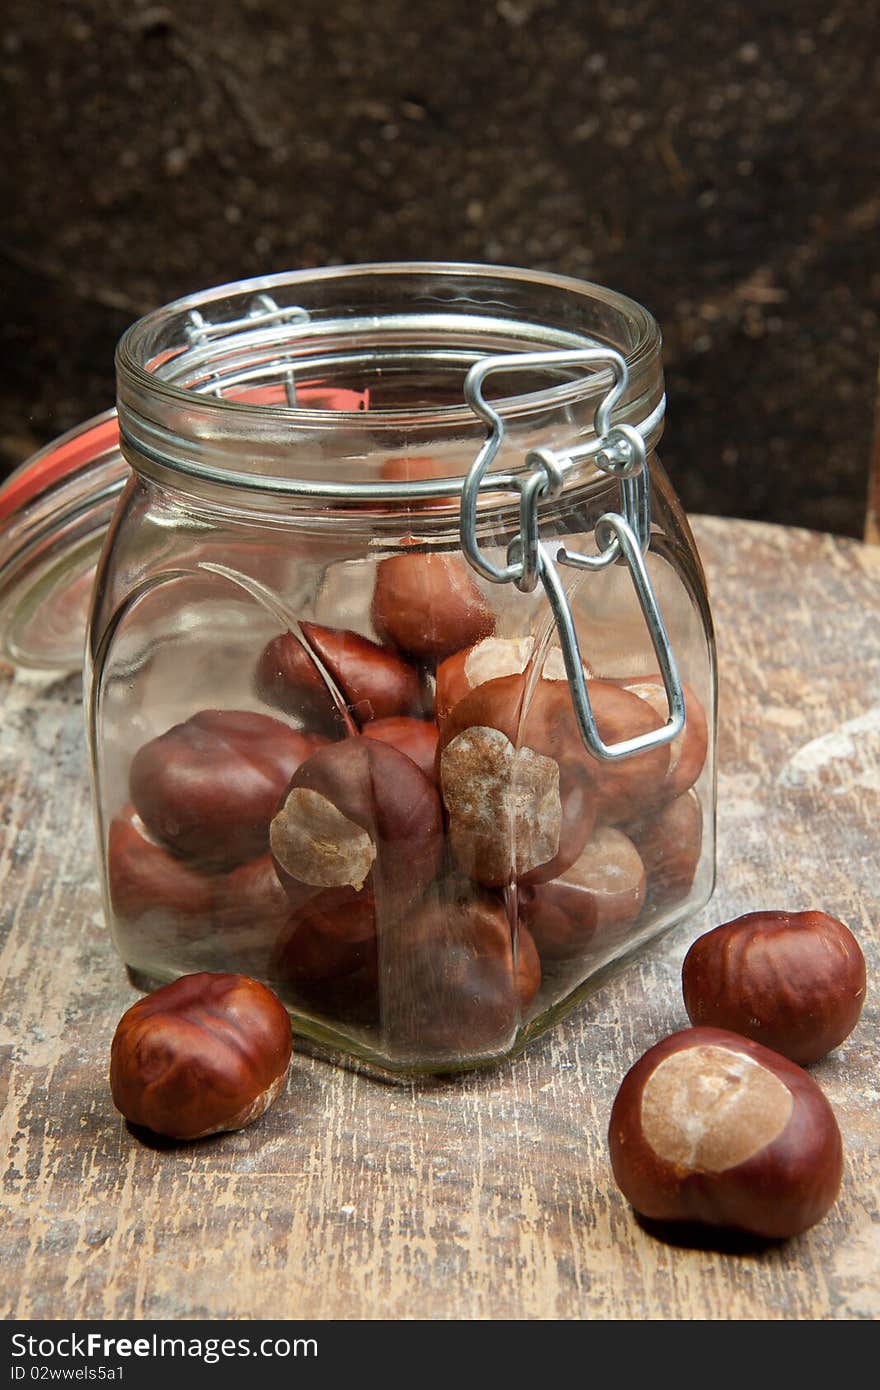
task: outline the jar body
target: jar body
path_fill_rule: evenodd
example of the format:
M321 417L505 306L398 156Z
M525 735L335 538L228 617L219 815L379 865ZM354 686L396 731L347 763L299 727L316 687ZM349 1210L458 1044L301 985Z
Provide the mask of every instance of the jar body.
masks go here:
M651 530L645 560L685 690L687 724L675 741L608 767L588 753L577 731L556 628L544 591L486 582L466 563L453 504L311 505L269 506L259 495L190 486L127 446L134 470L99 566L89 640L89 723L107 915L118 952L137 980L150 985L196 970L235 971L266 981L289 1008L296 1031L337 1052L392 1073L454 1070L508 1055L578 999L608 966L707 901L714 871L714 650L702 572L686 523L653 452ZM565 583L599 731L610 742L656 729L668 715L657 660L625 564L566 573ZM574 480L540 512L541 537L575 551L590 550L598 517L620 505L616 479L594 475ZM359 444L366 476L430 475L432 454L390 453L382 433ZM480 515L482 553L502 566L520 522L508 499ZM437 445L445 473L465 473L474 455L471 441Z

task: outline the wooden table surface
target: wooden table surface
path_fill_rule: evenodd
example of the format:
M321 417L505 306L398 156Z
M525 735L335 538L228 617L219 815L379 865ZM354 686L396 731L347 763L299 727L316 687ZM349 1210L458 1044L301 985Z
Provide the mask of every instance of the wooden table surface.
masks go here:
M105 1078L109 1045L118 1016L135 998L103 927L94 860L78 678L38 684L7 672L0 679L0 806L5 830L0 861L3 999L0 1029L3 1179L0 1313L6 1318L193 1318L741 1319L872 1318L880 1314L880 1152L877 981L880 962L877 827L880 820L880 547L770 526L697 518L695 529L708 573L718 633L721 677L719 883L710 909L659 943L516 1061L462 1080L400 1088L383 1084L297 1053L285 1096L255 1128L193 1145L149 1148L131 1134L112 1106ZM868 956L869 993L861 1024L843 1047L812 1070L837 1111L847 1155L843 1190L829 1218L803 1236L778 1246L728 1239L698 1247L664 1243L642 1228L612 1182L605 1139L611 1101L624 1071L654 1040L687 1024L678 983L683 951L696 934L717 922L765 906L822 907L850 924Z

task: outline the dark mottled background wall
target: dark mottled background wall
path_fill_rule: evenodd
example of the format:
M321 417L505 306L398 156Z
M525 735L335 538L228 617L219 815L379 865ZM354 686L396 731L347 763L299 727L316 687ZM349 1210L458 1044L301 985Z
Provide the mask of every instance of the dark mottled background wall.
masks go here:
M57 432L112 402L112 346L132 316L184 292L241 276L312 264L394 258L473 259L554 269L602 281L645 302L664 326L670 406L664 457L689 508L862 532L880 331L880 185L878 181L877 0L789 0L749 4L672 0L371 0L185 0L165 6L142 0L5 0L1 47L6 114L1 129L3 295L0 433L5 468Z

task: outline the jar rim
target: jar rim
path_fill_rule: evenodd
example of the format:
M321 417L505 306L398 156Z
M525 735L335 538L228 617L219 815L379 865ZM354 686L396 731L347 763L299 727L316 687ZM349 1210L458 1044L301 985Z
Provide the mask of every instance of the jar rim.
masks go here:
M558 356L610 348L626 362L629 381L614 412L614 421L635 426L656 443L664 406L659 327L647 309L615 290L552 272L469 263L400 261L311 268L238 281L183 297L142 317L121 337L117 350L118 407L123 451L134 468L158 478L317 500L419 501L461 494L462 440L476 439L486 426L464 395L465 369L488 357L534 359L532 377L517 394L497 379L491 406L507 428L525 433L553 414L576 429L579 442L596 438L591 407L610 392L616 377L610 365L593 360L587 371L559 364ZM387 453L419 454L418 441L455 440L460 453L447 479L385 483L364 472L363 442L367 433ZM428 391L407 391L407 372L414 383L427 371ZM386 404L401 379L403 404ZM332 408L316 408L313 399L323 391Z
M661 338L658 324L648 310L627 295L593 282L562 274L503 265L464 262L402 261L357 263L281 272L229 282L179 298L140 317L121 335L116 352L117 371L144 387L180 404L192 402L193 390L157 376L156 365L147 366L149 338L174 317L196 313L234 296L269 294L279 288L344 280L365 276L423 275L479 276L501 281L550 287L603 303L634 329L634 340L624 348L618 344L630 371L659 354ZM267 413L311 426L338 426L360 416L360 410L302 408L296 405L269 405L206 395L202 399L211 407L264 419ZM519 401L528 400L530 408L554 401L567 390L564 385L494 401L500 413L510 413ZM371 423L380 429L383 424L400 425L409 415L424 417L422 410L396 408L369 412ZM473 418L465 401L432 408L445 421L457 414L468 421Z

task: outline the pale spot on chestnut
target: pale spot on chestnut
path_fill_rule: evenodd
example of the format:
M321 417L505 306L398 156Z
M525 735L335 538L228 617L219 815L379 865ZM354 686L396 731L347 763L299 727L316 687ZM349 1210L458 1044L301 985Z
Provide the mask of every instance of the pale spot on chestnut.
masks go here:
M368 832L347 817L323 795L307 788L297 787L290 791L270 824L270 848L276 860L283 870L302 883L319 887L352 886L360 891L371 870L376 857L376 847Z
M271 850L278 874L295 910L323 893L343 891L353 898L361 891L375 891L381 902L381 913L388 919L404 911L419 899L438 870L443 848L443 820L438 789L413 760L393 745L357 734L323 747L298 769L277 805L270 829Z
M478 643L467 652L464 662L464 672L470 689L491 679L505 675L522 673L528 664L533 648L533 639L529 637L518 639L493 638Z
M549 651L546 656L541 673L543 679L552 681L569 679L561 649L553 646ZM584 673L586 679L592 674L589 667L584 663Z
M533 657L535 642L533 637L513 638L501 638L492 636L465 650L458 651L441 663L436 672L435 716L441 724L461 700L488 682L508 677L523 676ZM552 646L545 655L540 673L542 682L563 682L568 680L561 649ZM585 679L590 677L591 670L584 664Z
M501 885L553 859L559 850L562 816L558 762L527 747L517 749L499 729L478 726L465 729L448 743L440 758L441 787L449 818L449 841L459 866L482 883Z
M794 1099L784 1083L752 1058L711 1044L674 1053L659 1064L644 1086L641 1105L641 1121L644 1138L658 1156L668 1162L688 1169L721 1172L745 1162L780 1135L790 1119Z

